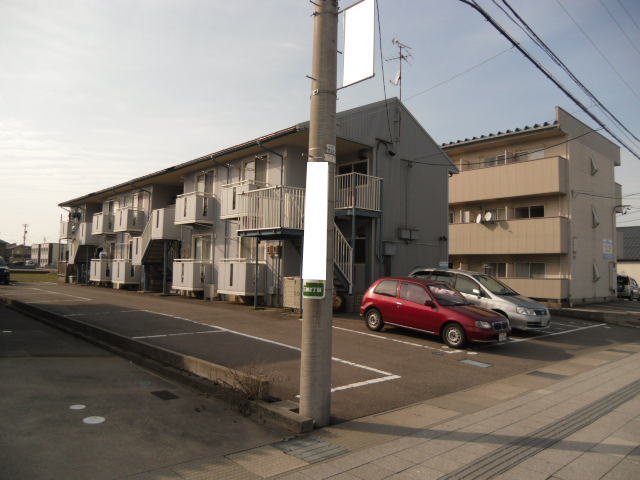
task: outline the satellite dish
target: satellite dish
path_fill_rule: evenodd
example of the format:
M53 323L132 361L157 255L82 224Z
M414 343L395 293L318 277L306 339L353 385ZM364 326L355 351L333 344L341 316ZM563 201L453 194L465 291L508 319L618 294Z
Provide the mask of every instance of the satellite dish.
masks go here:
M476 223L480 224L482 221L482 214L479 213L476 218Z
M486 222L490 222L492 219L492 213L488 211L487 211L484 216L485 223Z

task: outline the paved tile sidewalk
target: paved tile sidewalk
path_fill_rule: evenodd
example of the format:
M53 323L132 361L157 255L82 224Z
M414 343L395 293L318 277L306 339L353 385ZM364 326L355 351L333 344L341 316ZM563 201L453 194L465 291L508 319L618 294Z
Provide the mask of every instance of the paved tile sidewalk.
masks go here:
M509 379L481 387L483 391L493 393L494 398L508 398L469 414L460 414L455 403L451 403L451 409L426 403L320 430L312 435L349 449L351 453L271 477L286 480L331 479L335 480L418 479L506 479L607 480L640 478L640 352L640 345L628 344L617 351L595 352L580 358L577 364L588 365L582 372L565 379L531 377L520 380L521 388L515 388ZM468 405L473 403L476 392L472 389L458 394ZM527 380L537 388L522 394ZM598 366L598 360L607 359L608 363Z

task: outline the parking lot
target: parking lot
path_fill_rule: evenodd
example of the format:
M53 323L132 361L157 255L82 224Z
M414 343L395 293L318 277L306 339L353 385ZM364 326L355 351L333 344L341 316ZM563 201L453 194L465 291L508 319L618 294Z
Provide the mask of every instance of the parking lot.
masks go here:
M573 318L554 317L550 328L534 332L514 332L505 344L477 344L463 350L448 349L438 338L388 326L381 332L371 332L356 315L335 316L333 325L332 406L335 422L389 410L539 368L595 350L614 348L617 344L640 340L640 330ZM163 347L247 372L264 374L272 381L272 394L279 399L295 400L298 393L301 321L299 315L274 309L254 310L250 307L176 297L167 297L94 287L48 283L29 283L0 287L0 297L31 303L66 317L92 324L142 342Z

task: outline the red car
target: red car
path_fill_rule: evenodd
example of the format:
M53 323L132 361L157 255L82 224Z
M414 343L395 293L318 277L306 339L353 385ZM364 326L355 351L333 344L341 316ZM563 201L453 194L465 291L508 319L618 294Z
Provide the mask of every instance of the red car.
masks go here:
M417 278L391 277L384 277L375 281L365 293L360 308L360 316L364 318L369 329L376 331L382 329L385 324L407 328L440 336L447 345L456 348L462 347L469 341L483 342L498 341L505 341L511 330L508 319L495 312L474 306L468 302L459 292L449 285L442 282L422 280Z

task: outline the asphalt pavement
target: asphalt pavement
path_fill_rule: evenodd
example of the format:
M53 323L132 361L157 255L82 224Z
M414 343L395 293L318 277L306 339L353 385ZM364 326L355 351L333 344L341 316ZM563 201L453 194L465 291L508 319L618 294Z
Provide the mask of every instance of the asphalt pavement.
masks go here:
M185 478L181 475L214 470L222 474L243 475L245 470L224 456L282 440L290 436L287 432L258 424L240 415L226 402L197 392L165 379L122 358L0 305L0 419L0 478L19 480L51 479Z

